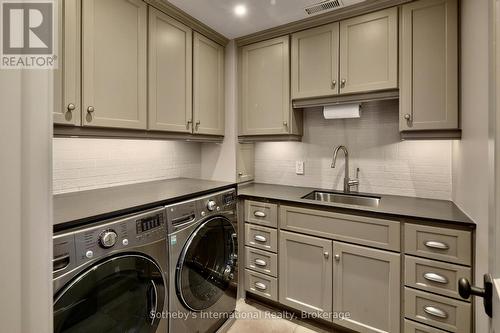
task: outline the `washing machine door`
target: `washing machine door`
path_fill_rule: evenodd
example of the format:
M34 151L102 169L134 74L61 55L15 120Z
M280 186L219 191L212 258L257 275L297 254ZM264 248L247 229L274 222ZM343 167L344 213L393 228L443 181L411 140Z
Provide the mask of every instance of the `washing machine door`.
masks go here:
M121 332L155 332L159 322L158 316L152 316L152 313L159 313L163 311L165 295L165 284L162 272L158 265L151 259L140 254L126 254L109 258L96 264L81 272L56 294L54 301L54 332Z
M230 221L223 217L213 217L200 225L189 237L180 256L176 271L176 288L178 297L185 307L192 311L202 311L210 308L225 294L229 292L230 284L234 277L237 253L236 232Z

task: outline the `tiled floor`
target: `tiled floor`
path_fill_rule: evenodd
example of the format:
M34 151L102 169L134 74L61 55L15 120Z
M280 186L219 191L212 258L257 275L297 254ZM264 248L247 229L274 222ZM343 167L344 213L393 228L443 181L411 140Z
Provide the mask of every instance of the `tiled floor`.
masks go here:
M227 332L228 333L315 333L340 333L340 331L333 331L333 329L321 328L309 322L305 322L296 318L290 320L283 318L283 313L279 311L268 308L256 302L248 301L248 305L244 300L240 300L237 305L237 319ZM271 318L272 314L275 316Z

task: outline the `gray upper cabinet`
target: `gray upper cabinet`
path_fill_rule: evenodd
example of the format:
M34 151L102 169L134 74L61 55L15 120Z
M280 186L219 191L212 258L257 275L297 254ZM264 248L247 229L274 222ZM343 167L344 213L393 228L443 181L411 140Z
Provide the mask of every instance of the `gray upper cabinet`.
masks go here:
M330 24L292 34L291 49L291 77L292 99L296 99L334 95L338 94L339 90L339 22Z
M319 238L281 231L279 243L279 302L298 310L311 313L314 312L321 312L330 313L332 309L332 275L333 271L332 266L332 241Z
M192 30L188 27L150 6L149 14L149 129L175 132L192 133ZM217 104L219 96L215 97Z
M407 4L402 7L400 64L401 78L400 109L400 131L409 131L459 129L458 116L458 15L457 0L421 0Z
M82 71L83 81L83 96L82 125L87 126L112 127L139 129L146 129L147 119L147 5L141 0L84 0L82 4L83 67Z
M60 51L59 62L59 67L54 74L54 108L53 119L55 124L72 125L81 125L81 116L80 87L81 83L80 72L81 60L80 33L81 11L81 4L80 0L65 0L63 1L58 1L58 31Z
M346 20L340 22L340 94L364 92L385 89L393 89L398 87L398 9L394 7L389 9L376 12Z
M242 47L240 57L241 80L240 89L240 136L259 135L294 134L299 132L291 107L290 92L290 73L289 36L284 36Z
M333 311L349 311L351 316L341 321L335 321L336 324L358 332L385 332L396 333L400 332L400 254L337 242L333 242L333 255L334 259L333 274ZM280 280L284 277L280 271Z
M216 43L200 34L195 32L193 39L193 104L194 134L220 135L224 135L225 122L224 93L224 47Z

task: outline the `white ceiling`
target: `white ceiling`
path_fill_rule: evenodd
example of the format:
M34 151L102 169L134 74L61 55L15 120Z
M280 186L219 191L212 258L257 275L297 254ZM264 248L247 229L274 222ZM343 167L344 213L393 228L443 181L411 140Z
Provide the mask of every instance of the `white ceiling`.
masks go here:
M307 17L304 8L308 6L323 1L321 0L167 0L171 3L230 39L239 37L284 24L302 19ZM240 4L244 4L248 8L246 17L237 17L233 11L234 7ZM346 4L349 2L360 2L364 0L343 0Z

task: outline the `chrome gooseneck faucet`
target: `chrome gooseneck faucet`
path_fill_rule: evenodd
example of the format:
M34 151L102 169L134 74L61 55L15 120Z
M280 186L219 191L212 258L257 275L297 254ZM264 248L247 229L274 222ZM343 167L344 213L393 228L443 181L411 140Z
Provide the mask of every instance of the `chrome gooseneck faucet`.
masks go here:
M349 174L349 156L348 151L346 147L342 145L339 146L338 146L334 149L333 158L331 168L335 168L338 151L341 150L344 152L345 158L345 168L344 187L344 192L351 192L351 187L359 185L359 180L357 179L350 179Z

